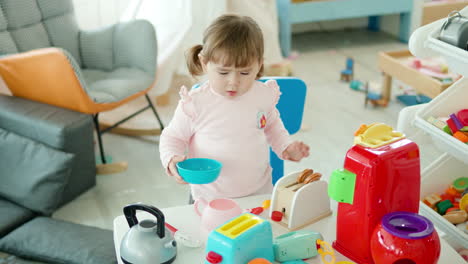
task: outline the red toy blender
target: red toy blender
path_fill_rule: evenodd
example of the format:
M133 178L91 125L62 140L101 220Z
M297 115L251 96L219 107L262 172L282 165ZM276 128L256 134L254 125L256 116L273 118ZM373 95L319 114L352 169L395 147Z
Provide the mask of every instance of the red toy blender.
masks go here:
M381 222L377 225L373 233L370 244L372 256L375 263L382 264L393 264L397 263L404 264L436 264L440 254L440 241L437 233L434 228L433 224L425 217L417 214L406 212L394 212L388 214L383 217Z
M367 126L363 124L355 134L355 145L348 150L344 164L344 169L335 170L331 177L328 191L331 198L339 202L338 207L336 240L333 244L334 248L347 257L360 264L373 264L370 246L371 237L374 230L384 215L396 211L400 211L417 213L419 206L420 184L420 163L418 146L413 142L405 138L403 134L395 131L388 125L377 123Z

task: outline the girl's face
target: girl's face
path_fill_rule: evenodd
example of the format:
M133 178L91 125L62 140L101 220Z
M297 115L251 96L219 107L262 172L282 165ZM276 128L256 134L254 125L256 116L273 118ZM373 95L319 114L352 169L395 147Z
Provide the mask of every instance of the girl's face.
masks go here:
M206 64L202 58L200 58L204 70L210 82L211 87L219 94L229 98L235 98L244 94L251 88L261 67L261 62L257 62L256 60L247 67L237 68L233 66L229 66L209 61Z

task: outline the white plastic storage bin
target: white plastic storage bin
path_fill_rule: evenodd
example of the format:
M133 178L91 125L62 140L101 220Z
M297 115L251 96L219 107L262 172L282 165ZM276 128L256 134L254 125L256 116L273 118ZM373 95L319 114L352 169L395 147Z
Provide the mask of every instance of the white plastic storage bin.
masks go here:
M436 146L443 151L448 153L467 164L468 164L468 145L451 136L427 121L426 121L429 116L438 117L447 117L451 114L463 109L468 108L468 77L463 77L442 93L417 112L415 117L414 124L425 132L431 135ZM468 70L468 62L466 67Z
M425 197L432 194L440 194L444 193L446 188L456 179L463 176L467 177L468 171L468 165L458 160L447 154L443 154L443 155L422 171L421 192L421 201ZM462 248L468 248L468 235L446 220L440 215L422 202L420 204L420 213L430 219L438 229L445 233L444 239L453 247L456 249Z

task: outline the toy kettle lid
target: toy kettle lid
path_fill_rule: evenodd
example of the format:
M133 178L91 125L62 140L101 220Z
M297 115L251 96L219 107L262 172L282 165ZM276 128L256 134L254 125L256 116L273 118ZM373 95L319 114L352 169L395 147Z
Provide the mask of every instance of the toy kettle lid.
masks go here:
M176 243L171 233L165 227L165 221L163 213L155 207L149 205L139 204L132 204L124 207L123 211L130 228L121 241L120 250L120 255L123 262L127 264L132 263L144 264L148 263L170 263L174 261L176 256ZM136 216L136 210L140 210L145 211L156 217L157 221L147 219L139 222Z

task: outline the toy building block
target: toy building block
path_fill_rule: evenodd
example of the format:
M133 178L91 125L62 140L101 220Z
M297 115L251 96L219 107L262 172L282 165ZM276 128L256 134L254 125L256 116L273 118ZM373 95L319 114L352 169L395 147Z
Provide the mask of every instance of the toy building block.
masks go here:
M354 72L354 60L351 58L347 58L346 61L346 69L345 69L341 71L340 80L342 81L349 82L353 80Z

